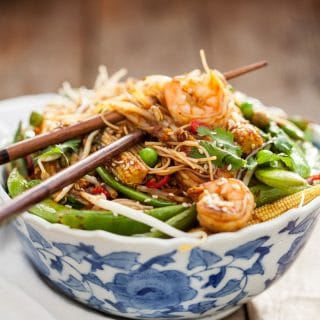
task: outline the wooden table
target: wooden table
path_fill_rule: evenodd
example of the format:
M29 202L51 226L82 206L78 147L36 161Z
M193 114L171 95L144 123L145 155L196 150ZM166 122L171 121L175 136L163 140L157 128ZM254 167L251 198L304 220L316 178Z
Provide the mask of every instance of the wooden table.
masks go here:
M270 67L232 82L238 88L259 98L267 104L282 106L289 113L300 113L319 121L320 81L319 65L320 47L320 2L316 0L292 1L271 0L267 1L199 1L195 0L173 1L166 0L156 1L93 0L83 1L74 0L64 1L13 1L0 1L0 98L6 98L25 94L56 91L65 78L75 86L93 84L99 64L106 64L112 73L124 66L128 69L130 75L138 77L148 74L162 73L172 75L200 67L199 49L204 48L210 65L223 71L261 59L268 59ZM254 319L291 319L318 319L320 312L320 294L319 279L320 257L318 233L319 225L304 252L295 265L280 282L229 318L233 320Z

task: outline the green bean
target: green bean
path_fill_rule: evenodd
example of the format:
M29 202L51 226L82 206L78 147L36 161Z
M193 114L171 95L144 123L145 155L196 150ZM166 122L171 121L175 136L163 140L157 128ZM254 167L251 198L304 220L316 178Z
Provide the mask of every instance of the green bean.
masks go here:
M271 203L283 197L293 194L302 190L309 187L305 185L296 187L291 187L283 188L283 189L271 187L263 184L259 184L250 188L250 190L253 194L255 198L256 206L259 207L268 203Z
M137 191L134 189L130 187L126 186L119 182L114 179L110 173L103 168L101 167L100 167L96 169L97 172L105 183L130 199L138 201L142 203L156 207L161 207L168 206L176 204L175 203L160 199L156 199L144 193Z
M171 218L166 221L167 224L180 230L188 230L192 228L196 224L197 218L197 213L196 208L195 206L191 206L191 207L180 213ZM168 236L161 232L157 230L144 234L145 236L157 238L167 238Z
M103 230L122 235L131 235L150 231L150 227L144 224L120 215L115 215L109 211L81 210L70 208L55 202L51 199L47 199L30 208L29 212L42 218L52 223L60 223L68 226L74 228L89 230ZM10 196L15 197L37 183L39 181L32 181L28 182L15 168L10 174L8 180L8 187ZM174 205L160 208L157 208L145 211L145 213L162 221L165 221L186 210L183 205Z
M276 188L282 188L295 187L300 186L307 185L307 181L304 179L298 174L297 173L281 169L265 168L261 169L257 169L255 172L255 175L258 180L264 183L269 186Z

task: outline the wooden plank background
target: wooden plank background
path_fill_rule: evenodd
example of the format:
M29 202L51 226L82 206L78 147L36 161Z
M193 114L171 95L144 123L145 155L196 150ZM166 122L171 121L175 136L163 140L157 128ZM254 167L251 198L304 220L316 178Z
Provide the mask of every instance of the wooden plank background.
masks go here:
M205 49L209 65L223 71L261 59L267 59L270 64L268 68L233 81L235 86L271 105L281 106L289 113L300 113L319 121L320 79L319 67L320 47L320 0L291 1L270 0L266 1L244 0L215 1L199 0L134 0L130 1L120 0L78 0L58 1L12 0L0 2L0 99L26 94L56 91L64 80L69 80L74 86L85 85L89 86L93 83L99 64L105 64L111 73L125 66L132 76L140 77L149 74L162 73L172 75L200 67L199 48ZM320 290L313 280L316 270L320 268L318 249L319 239L314 236L304 254L297 264L279 284L250 304L248 309L243 309L228 319L315 319L320 313ZM294 291L296 296L289 295Z

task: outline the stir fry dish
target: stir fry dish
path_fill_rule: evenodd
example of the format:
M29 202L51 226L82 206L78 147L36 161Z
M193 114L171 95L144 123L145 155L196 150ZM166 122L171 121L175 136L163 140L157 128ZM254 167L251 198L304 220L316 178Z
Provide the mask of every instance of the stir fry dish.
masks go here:
M219 71L210 69L204 59L204 71L196 70L178 76L150 75L141 80L133 79L121 80L127 72L123 69L109 77L105 67L101 67L93 89L82 88L74 89L67 82L62 85L60 101L47 105L41 113L32 112L29 126L19 125L13 141L19 141L85 120L95 115L113 111L123 115L125 119L115 124L105 121L105 128L56 145L14 161L7 166L9 195L13 198L26 190L120 138L138 129L147 133L145 141L120 154L54 195L31 208L29 212L53 223L60 223L73 228L89 230L103 230L122 235L152 237L174 237L182 231L190 233L200 231L211 233L236 231L249 225L274 218L291 208L303 205L320 195L320 178L319 125L302 118L290 118L282 109L264 106L261 102L235 90Z

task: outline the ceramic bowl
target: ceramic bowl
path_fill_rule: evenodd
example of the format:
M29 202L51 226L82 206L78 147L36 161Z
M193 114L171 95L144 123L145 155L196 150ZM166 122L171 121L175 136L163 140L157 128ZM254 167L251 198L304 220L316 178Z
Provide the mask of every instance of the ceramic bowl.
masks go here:
M102 231L92 231L74 230L59 224L51 224L29 213L24 213L14 221L18 236L26 253L37 270L57 288L68 296L88 306L107 313L137 319L198 318L212 314L212 319L220 319L233 312L249 299L265 290L287 270L294 261L310 235L320 209L320 197L305 206L291 210L274 220L245 228L237 232L213 235L203 242L183 238L166 240L125 237ZM31 109L40 107L53 97L41 95L0 102L0 126L2 133L11 134L20 118L26 118ZM3 201L9 200L1 180L0 196Z

